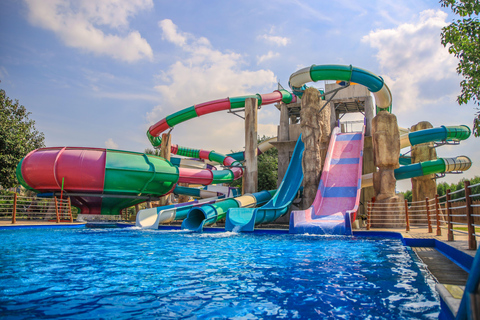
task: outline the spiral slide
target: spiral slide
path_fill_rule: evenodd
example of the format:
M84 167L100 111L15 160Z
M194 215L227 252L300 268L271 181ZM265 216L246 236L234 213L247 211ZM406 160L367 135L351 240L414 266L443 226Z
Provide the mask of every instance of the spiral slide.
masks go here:
M304 146L300 136L298 139L290 162L285 175L277 191L270 201L260 208L232 208L228 210L225 225L225 229L228 231L240 232L241 231L254 231L254 226L257 224L272 222L283 215L286 214L302 183L303 179L302 163Z
M211 161L229 167L224 170L211 170L196 167L196 164L183 162L188 166L183 168L181 159L179 168L164 159L153 155L126 151L97 148L58 147L37 149L29 153L17 166L17 179L26 188L41 193L50 193L63 191L71 197L73 205L79 207L82 213L116 215L122 209L172 192L177 183L184 183L205 185L230 182L241 177L243 173L240 162L231 157L211 151L185 148L173 144L171 152L178 155ZM163 131L191 118L218 111L239 109L245 106L245 98L256 98L260 106L282 101L286 103L297 100L295 96L283 89L269 94L236 97L204 103L177 112L160 121L149 129L147 135L154 146L160 145L161 140L158 136Z

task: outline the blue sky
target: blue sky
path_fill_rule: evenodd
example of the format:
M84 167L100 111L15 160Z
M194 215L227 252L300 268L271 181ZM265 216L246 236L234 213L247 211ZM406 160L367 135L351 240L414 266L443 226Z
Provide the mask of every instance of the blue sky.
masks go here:
M471 126L474 112L473 105L459 107L455 101L461 79L455 72L457 62L440 44L440 29L454 18L447 9L440 8L438 1L407 0L387 1L215 1L85 0L58 1L54 0L2 0L0 4L0 86L10 98L17 99L31 112L37 128L45 134L47 146L76 146L105 147L136 151L142 151L150 146L145 134L150 125L178 110L207 101L246 94L267 93L276 89L278 81L287 88L289 75L303 67L315 64L349 64L369 70L383 77L393 93L393 110L401 127L409 127L425 119L435 126L465 124ZM173 131L173 142L183 146L227 152L243 148L243 123L241 119L224 112L199 118L177 126ZM447 146L437 150L439 156L467 155L474 161L480 158L480 139L471 138L460 146ZM280 112L273 106L264 106L259 112L259 135L275 136ZM480 175L480 162L463 176ZM450 176L446 181L456 182L460 176ZM399 189L411 188L409 183L401 183ZM311 85L322 87L322 82Z

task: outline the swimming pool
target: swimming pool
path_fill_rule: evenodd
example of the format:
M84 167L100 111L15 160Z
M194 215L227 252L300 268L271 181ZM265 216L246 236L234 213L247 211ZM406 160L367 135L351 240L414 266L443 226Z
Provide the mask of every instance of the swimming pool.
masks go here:
M305 319L309 318L338 319L436 319L440 311L439 300L433 288L434 282L409 247L403 246L400 240L375 237L335 237L292 235L213 233L195 234L176 231L146 231L130 229L52 229L0 230L0 315L7 319L47 318L90 319L96 318L111 319L151 318L172 319L247 319L264 318Z

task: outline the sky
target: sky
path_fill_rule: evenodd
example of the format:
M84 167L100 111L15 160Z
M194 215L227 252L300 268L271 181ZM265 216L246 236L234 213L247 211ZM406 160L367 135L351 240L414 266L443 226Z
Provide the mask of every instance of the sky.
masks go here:
M433 126L466 124L471 127L474 114L474 105L458 106L456 100L462 79L456 72L457 61L440 43L441 29L455 18L447 8L441 8L437 0L374 0L302 1L290 0L252 1L235 1L69 0L1 0L0 8L0 86L11 99L16 99L31 112L30 118L36 121L36 128L45 134L46 147L69 146L102 147L141 152L151 146L145 134L149 126L177 111L203 102L241 95L272 92L277 89L277 82L287 89L290 75L301 68L317 64L343 64L363 68L383 77L393 96L393 111L400 127L408 128L421 121L430 121ZM176 126L172 132L172 142L182 146L212 150L224 153L241 150L244 145L244 124L242 119L225 111L200 117ZM480 174L480 139L472 137L458 146L444 146L436 150L440 157L468 156L474 161L473 168L461 175L449 175L440 181L453 182ZM273 106L263 106L258 114L258 135L276 136L280 112ZM411 189L410 181L398 183L398 190ZM307 84L319 88L323 86L322 82Z

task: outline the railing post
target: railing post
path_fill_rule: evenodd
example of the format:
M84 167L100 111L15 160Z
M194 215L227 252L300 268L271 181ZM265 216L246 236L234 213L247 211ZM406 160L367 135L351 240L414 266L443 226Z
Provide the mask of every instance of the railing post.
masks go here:
M450 204L451 197L450 195L451 191L452 190L448 189L446 191L446 198L447 218L447 231L448 241L454 241L454 236L452 223L451 208L451 202Z
M71 207L71 201L70 197L66 198L68 199L68 211L70 219L70 223L73 223L73 217Z
M366 229L369 230L370 230L370 226L371 220L370 222L371 216L372 203L370 202L368 202L367 205L367 222Z
M405 206L405 211L406 227L406 231L410 231L410 223L409 218L408 203L407 199L404 200Z
M470 195L471 195L471 191L469 187L470 185L470 180L469 182L468 180L464 182L465 191L466 205L466 210L468 229L468 245L470 250L476 250L477 246L475 234L475 229L474 225L472 201Z
M433 232L431 223L430 214L429 203L429 199L427 196L425 201L426 203L427 220L428 228L428 233L432 233Z
M440 214L439 205L438 194L436 194L435 197L435 202L436 220L436 234L437 236L441 236L440 219Z
M54 197L55 205L56 219L56 223L59 223L60 221L58 206L58 201L56 196Z
M12 215L12 224L15 224L16 223L16 219L17 203L17 194L15 191L14 195L14 199Z

